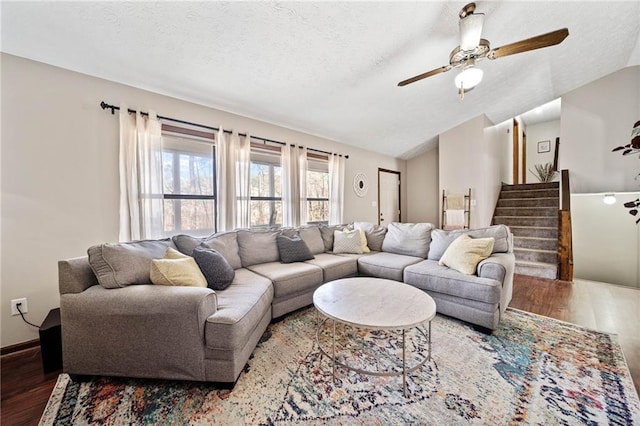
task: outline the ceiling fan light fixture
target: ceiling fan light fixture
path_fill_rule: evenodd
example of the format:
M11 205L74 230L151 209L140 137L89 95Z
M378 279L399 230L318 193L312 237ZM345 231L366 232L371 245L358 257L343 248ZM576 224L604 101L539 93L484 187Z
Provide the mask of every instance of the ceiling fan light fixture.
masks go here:
M468 90L474 87L482 81L483 75L483 71L480 69L472 66L466 68L458 74L455 78L455 84L458 89L463 91Z

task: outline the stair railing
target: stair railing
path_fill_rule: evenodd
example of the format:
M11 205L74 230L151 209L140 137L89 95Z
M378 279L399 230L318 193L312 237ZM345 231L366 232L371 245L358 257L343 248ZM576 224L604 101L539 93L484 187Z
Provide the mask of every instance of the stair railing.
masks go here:
M573 262L572 239L571 209L569 170L565 169L561 171L561 199L559 212L558 231L558 279L565 281L573 281Z

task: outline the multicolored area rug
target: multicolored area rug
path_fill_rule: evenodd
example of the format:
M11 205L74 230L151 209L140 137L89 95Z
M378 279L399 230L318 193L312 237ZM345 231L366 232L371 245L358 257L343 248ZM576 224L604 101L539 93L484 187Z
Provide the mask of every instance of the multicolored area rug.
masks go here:
M402 391L402 378L369 376L339 368L334 382L330 361L320 353L316 339L316 314L313 308L288 315L283 321L270 325L233 390L221 390L210 384L190 382L103 378L80 382L73 381L66 373L60 376L41 420L41 425L92 424L111 425L292 424L506 424L523 422L529 424L610 424L623 425L640 424L640 403L621 350L613 336L509 308L497 331L488 336L461 322L439 315L432 323L432 358L408 377L406 398ZM356 339L365 350L363 363L376 362L372 353L379 350L388 355L379 357L385 365L389 354L398 353L399 338L355 332L348 340ZM424 349L423 337L417 333L411 337L408 349ZM345 339L338 339L338 352L344 349ZM410 357L411 362L420 361L420 355ZM323 347L327 336L321 333Z

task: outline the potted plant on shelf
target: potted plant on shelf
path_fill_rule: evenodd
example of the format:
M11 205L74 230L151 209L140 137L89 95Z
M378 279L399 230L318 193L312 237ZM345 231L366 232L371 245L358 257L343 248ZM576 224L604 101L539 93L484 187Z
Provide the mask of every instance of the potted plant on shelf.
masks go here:
M548 162L544 164L538 164L534 165L535 172L530 169L531 173L542 183L552 182L555 178L558 172L554 168L552 162Z

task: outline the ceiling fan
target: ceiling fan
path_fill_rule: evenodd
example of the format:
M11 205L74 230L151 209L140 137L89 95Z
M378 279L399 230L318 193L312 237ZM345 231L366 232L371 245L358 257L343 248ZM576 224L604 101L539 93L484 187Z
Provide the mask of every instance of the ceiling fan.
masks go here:
M484 17L483 13L474 13L476 8L475 3L470 3L463 7L459 14L460 44L451 52L448 65L429 71L399 82L397 86L404 86L429 77L457 68L463 70L455 77L455 85L459 89L461 100L465 93L482 81L483 71L475 66L477 61L485 58L492 59L497 59L502 57L560 44L569 34L569 30L565 28L540 35L492 49L488 40L481 38Z

